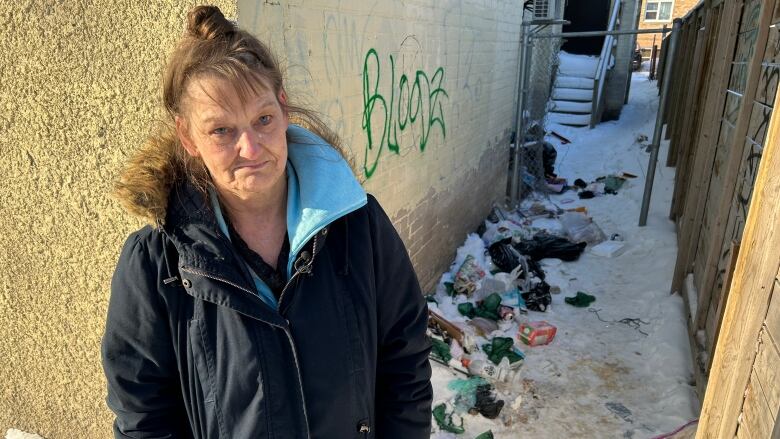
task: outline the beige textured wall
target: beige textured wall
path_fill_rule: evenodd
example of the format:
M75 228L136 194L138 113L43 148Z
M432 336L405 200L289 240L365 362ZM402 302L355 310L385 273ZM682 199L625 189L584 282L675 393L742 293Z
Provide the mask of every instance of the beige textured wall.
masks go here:
M455 249L464 241L465 233L479 226L495 200L501 202L506 190L509 136L512 130L515 108L521 1L507 0L383 0L379 1L343 0L337 3L325 0L283 0L262 2L238 0L238 21L270 44L288 67L290 96L301 98L328 116L353 153L367 190L377 196L404 239L424 288L429 291L452 260ZM392 150L390 140L381 141L386 128L398 133L397 153ZM420 104L422 116L411 123L406 118L410 104L413 111ZM419 76L422 93L409 92ZM430 124L434 117L443 121L447 135L438 123ZM365 115L370 115L370 129L364 125ZM402 74L409 79L404 87ZM435 73L441 68L442 79ZM427 80L416 72L423 71Z
M111 415L104 403L105 386L99 359L99 342L104 323L110 277L121 244L129 232L140 225L125 215L107 193L124 157L142 141L155 114L161 63L184 27L184 15L194 1L141 2L104 0L30 1L4 2L0 10L0 227L0 401L0 436L11 426L49 438L110 438ZM235 1L215 0L228 15L235 15Z

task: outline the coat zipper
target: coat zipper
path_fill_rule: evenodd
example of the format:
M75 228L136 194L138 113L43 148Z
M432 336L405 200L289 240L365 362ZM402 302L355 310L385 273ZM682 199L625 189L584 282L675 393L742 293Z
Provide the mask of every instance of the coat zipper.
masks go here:
M303 273L311 273L313 263L318 247L318 239L320 235L319 233L315 235L313 240L311 257L306 257L303 252L293 265L295 271L283 288L280 294L278 303L281 310L282 300L289 288L299 275ZM296 267L298 261L304 261L304 266Z
M293 354L293 360L295 363L295 369L298 380L298 388L301 393L301 404L303 408L303 420L306 425L306 437L311 439L311 433L309 429L309 414L306 408L306 397L303 392L303 381L301 378L301 367L298 361L298 351L295 345L295 342L289 329L261 319L261 321L282 330L286 336ZM257 297L257 294L248 289L226 279L212 275L203 271L181 266L181 271L194 274L225 283L240 290ZM298 275L311 272L311 266L314 262L314 255L311 260L307 261L305 265L295 269L295 273L292 275L279 296L279 303L282 304L282 297ZM317 247L317 236L315 236L312 248L312 256ZM290 325L290 321L286 319L288 327Z
M290 330L285 327L264 321L266 323L272 326L282 329L287 337L292 351L297 375L301 399L307 438L310 438L310 431L305 398L296 346ZM283 296L296 278L303 273L310 273L317 249L319 234L314 237L312 248L312 254L309 260L302 254L298 261L304 260L305 265L298 267L285 286L280 294L278 303L281 305ZM225 283L251 295L257 297L256 293L244 287L226 279L216 276L200 270L182 267L182 271L198 275ZM289 319L287 320L288 326L290 325Z

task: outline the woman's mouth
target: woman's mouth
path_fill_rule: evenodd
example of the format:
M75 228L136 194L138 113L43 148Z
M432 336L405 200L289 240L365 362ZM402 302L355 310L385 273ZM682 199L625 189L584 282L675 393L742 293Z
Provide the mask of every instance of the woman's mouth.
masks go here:
M242 164L238 166L234 167L236 171L242 169L253 170L260 169L264 167L270 163L270 161L262 161L264 162L248 163Z

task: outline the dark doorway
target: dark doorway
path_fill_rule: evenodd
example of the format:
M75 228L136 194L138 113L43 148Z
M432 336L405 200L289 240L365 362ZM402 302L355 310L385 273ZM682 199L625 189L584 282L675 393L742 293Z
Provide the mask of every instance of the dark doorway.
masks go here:
M610 0L568 0L564 12L564 19L570 21L571 25L563 26L563 32L600 31L606 30L608 23L610 7ZM569 53L588 55L599 55L603 45L604 37L578 37L576 38L570 38L563 43L562 49Z

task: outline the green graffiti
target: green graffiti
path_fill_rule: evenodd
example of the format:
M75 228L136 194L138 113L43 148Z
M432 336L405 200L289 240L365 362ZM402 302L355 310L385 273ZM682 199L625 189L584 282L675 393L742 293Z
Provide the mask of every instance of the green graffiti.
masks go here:
M365 56L362 76L363 82L363 111L362 128L366 134L366 145L363 166L364 173L368 179L374 174L385 146L393 153L400 154L400 147L397 134L411 128L417 121L419 128L419 148L422 153L426 149L433 126L440 126L443 138L446 138L446 128L442 104L439 100L440 96L449 97L443 86L445 72L443 67L439 67L430 79L423 70L416 70L413 83L406 74L402 74L397 84L395 80L396 72L394 57L390 55L391 74L389 102L379 89L381 74L379 57L376 50L371 48ZM373 124L371 119L375 113L384 119L379 127Z

